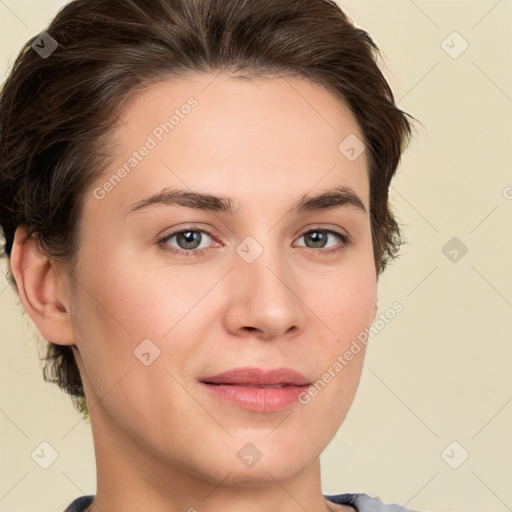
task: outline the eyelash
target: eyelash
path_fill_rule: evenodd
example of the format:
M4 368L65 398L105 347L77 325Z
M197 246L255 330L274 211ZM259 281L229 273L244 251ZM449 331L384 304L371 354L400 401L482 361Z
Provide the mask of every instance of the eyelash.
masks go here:
M195 249L187 250L171 248L167 243L173 237L182 233L189 232L202 232L208 234L211 238L215 240L214 235L209 230L192 227L185 227L171 233L160 239L157 244L165 247L162 249L171 254L188 257L199 257L212 248ZM300 238L307 234L314 232L319 232L333 234L339 237L342 242L341 247L338 247L326 249L316 249L306 247L307 251L319 252L325 255L336 253L341 251L351 244L352 240L348 235L334 230L324 228L320 226L316 226L304 232L299 238Z

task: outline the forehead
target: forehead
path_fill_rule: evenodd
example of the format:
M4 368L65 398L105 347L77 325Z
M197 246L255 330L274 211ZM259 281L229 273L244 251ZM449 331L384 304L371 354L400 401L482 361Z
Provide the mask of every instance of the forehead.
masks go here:
M129 97L120 112L120 121L113 132L115 144L115 159L95 186L103 184L117 173L122 175L121 180L116 179L100 209L110 204L121 210L145 196L171 186L207 191L219 195L229 195L243 201L267 203L276 192L282 200L288 196L296 202L298 191L301 195L316 187L323 188L345 185L357 190L364 200L368 194L367 163L365 151L355 160L347 158L342 149L345 140L362 141L363 137L355 118L346 105L322 86L301 78L277 77L244 79L231 76L195 73L181 78L175 78L152 84Z
M189 73L180 78L176 77L154 83L130 95L121 108L118 136L122 134L124 128L137 128L146 132L152 131L156 120L163 122L170 119L174 111L183 120L183 108L192 97L197 101L197 107L193 107L194 117L199 118L201 124L208 123L209 127L216 127L224 131L234 128L234 123L238 122L240 127L250 125L252 129L248 134L261 127L270 137L281 128L288 128L287 133L282 133L283 139L318 131L324 135L330 132L336 139L345 132L363 137L355 118L344 102L321 85L300 77L275 76L250 78L224 74L198 73ZM203 134L192 119L187 124L192 124L197 138ZM209 138L214 140L216 132L209 132ZM125 133L124 141L129 143L129 134Z

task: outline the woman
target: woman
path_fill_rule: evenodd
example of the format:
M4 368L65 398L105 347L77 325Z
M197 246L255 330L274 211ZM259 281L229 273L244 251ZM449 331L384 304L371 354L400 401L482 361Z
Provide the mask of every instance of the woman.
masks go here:
M5 249L22 305L48 343L45 377L70 394L78 410L91 420L97 466L97 494L76 499L66 511L300 511L408 511L364 494L322 495L319 456L340 427L354 398L363 364L366 343L353 344L375 319L378 278L400 246L400 233L388 204L388 189L412 129L406 114L397 108L388 85L376 63L378 50L367 33L355 27L334 2L323 0L108 0L75 0L60 11L47 30L27 43L5 84L0 101L0 221L5 234Z

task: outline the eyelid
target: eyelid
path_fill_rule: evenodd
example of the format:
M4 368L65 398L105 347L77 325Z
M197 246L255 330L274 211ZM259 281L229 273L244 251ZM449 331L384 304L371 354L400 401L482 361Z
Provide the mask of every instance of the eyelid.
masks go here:
M301 230L299 236L302 236L309 232L317 230L324 231L336 234L343 238L347 240L347 243L353 240L352 238L345 230L340 228L340 227L327 224L323 224L315 224L311 226L304 230Z

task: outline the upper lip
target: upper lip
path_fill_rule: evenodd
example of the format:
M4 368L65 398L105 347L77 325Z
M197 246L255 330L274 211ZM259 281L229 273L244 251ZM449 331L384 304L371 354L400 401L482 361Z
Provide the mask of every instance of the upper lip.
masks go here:
M248 386L295 385L307 385L311 383L306 377L297 371L287 368L264 369L255 367L246 367L233 369L213 376L206 377L201 379L202 383L225 384L235 384Z

